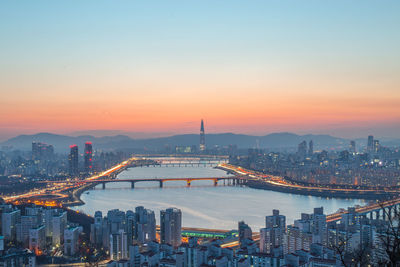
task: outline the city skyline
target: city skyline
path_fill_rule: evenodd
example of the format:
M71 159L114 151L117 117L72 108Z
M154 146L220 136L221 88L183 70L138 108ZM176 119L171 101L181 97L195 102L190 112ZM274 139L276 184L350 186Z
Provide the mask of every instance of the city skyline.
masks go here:
M32 135L32 136L44 134L65 136L74 137L80 137L85 136L97 138L118 136L120 135L129 137L133 139L143 140L147 140L184 135L190 135L197 134L196 130L192 131L188 131L180 132L182 131L160 132L139 132L119 130L83 130L70 132L56 131L41 131L31 130L33 131L13 132L2 132L0 135L0 143L8 141L21 136L27 136ZM292 131L288 130L264 132L251 132L243 131L245 132L223 131L222 132L216 131L207 131L207 134L212 134L216 135L221 134L229 134L244 135L256 137L264 137L273 134L292 134L302 136L307 135L324 136L328 136L350 140L355 140L366 139L365 132L369 135L372 133L378 133L374 136L387 141L394 141L398 140L397 130L396 125L389 129L395 129L389 134L385 134L383 128L364 128L364 133L355 133L350 129L346 129L341 133L333 131L307 130ZM209 127L212 129L215 127Z
M355 2L337 1L330 3L311 1L305 3L269 2L242 3L235 1L222 1L217 4L208 2L196 3L161 2L112 4L102 1L81 3L78 11L72 3L62 2L40 5L24 2L24 8L18 3L8 1L2 4L0 33L4 38L0 45L2 56L0 64L0 128L2 139L20 134L43 132L68 133L78 131L99 129L151 133L178 133L197 132L199 117L207 120L207 133L230 132L262 135L272 132L323 133L352 138L362 136L367 132L377 136L396 137L400 130L399 52L400 36L396 26L400 23L397 11L400 5L397 1L387 1L385 5L372 1Z
M166 267L279 267L400 266L400 1L294 0L144 1L110 0L62 1L38 0L2 0L0 7L0 266L34 267L39 266Z

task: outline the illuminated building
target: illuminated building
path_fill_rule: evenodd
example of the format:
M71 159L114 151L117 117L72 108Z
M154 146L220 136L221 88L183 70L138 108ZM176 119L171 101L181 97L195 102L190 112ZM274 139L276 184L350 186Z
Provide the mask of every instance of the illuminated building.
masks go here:
M93 167L92 156L93 153L92 148L92 144L91 142L87 142L85 143L84 158L84 165L85 173L87 174L91 174L92 172Z
M373 145L373 151L374 153L378 153L380 149L380 145L379 140L374 140Z
M201 151L205 151L205 138L204 123L202 118L201 122L200 135L200 141L199 150Z
M273 246L272 248L272 243L273 229L271 228L261 228L260 231L260 245L259 243L261 253L271 253Z
M36 255L40 255L45 249L46 243L46 238L45 227L44 225L33 228L32 227L29 231L29 248L30 250L35 252Z
M374 146L374 138L371 134L370 136L368 136L367 151L369 152L373 152L374 148L373 150Z
M311 226L311 230L313 237L313 243L317 243L325 245L327 245L327 229L326 216L323 211L323 207L318 207L320 208L314 208L314 212L311 217L312 217Z
M36 142L32 142L32 159L35 160L51 159L54 153L54 149L52 145L44 144L46 143Z
M350 153L356 153L356 145L355 141L350 141L350 146L349 147Z
M154 211L147 209L146 209L142 206L140 206L135 208L135 214L136 220L134 237L139 243L144 244L145 244L156 239L156 223Z
M54 210L55 214L53 214L52 221L52 242L54 246L60 245L63 243L64 239L64 230L67 224L67 212L62 210Z
M20 216L20 222L15 224L16 228L16 239L19 243L20 242L26 246L29 242L30 229L38 227L40 223L38 220L38 216Z
M78 243L79 235L82 231L82 227L71 227L64 230L64 254L70 256L74 255L78 252L79 246L79 241Z
M12 241L16 240L16 224L20 222L21 215L21 211L17 209L15 209L11 207L7 207L3 212L1 215L2 235L6 240L10 240Z
M78 176L79 172L79 165L78 150L78 146L76 145L71 145L70 148L70 152L68 160L69 160L69 172L71 176Z
M160 215L161 237L161 243L169 244L176 248L181 244L181 231L182 217L181 210L174 208L168 208L168 209L160 211Z
M126 259L128 256L127 237L126 232L122 229L121 228L118 232L110 235L110 257L113 261L114 260Z
M283 242L283 236L286 230L286 217L279 214L279 210L273 210L273 215L269 216L266 216L266 227L260 230L260 251L264 253L271 253L274 248L278 248L282 246Z

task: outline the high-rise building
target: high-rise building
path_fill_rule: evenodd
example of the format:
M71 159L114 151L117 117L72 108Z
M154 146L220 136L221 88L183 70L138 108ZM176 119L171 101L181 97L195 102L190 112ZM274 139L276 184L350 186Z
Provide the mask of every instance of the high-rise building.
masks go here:
M127 259L128 257L128 250L127 237L126 232L122 229L121 228L118 232L110 235L110 258L113 260Z
M368 136L367 151L369 152L373 152L374 148L373 150L374 146L374 138L371 134L370 136Z
M356 143L353 139L353 141L350 141L349 149L350 153L356 153Z
M326 216L323 211L323 207L318 207L320 208L314 208L314 212L312 215L311 230L313 237L313 243L319 243L325 245L327 245L327 229Z
M156 224L154 211L147 209L146 209L142 206L140 206L135 208L135 222L134 237L139 243L144 244L145 244L156 239Z
M160 216L161 238L161 243L169 244L176 248L176 247L180 246L181 242L181 230L182 214L180 209L172 208L168 208L168 209L160 211Z
M66 255L71 256L76 254L79 248L79 242L78 244L79 235L82 231L82 227L69 227L71 228L66 228L64 231L64 255Z
M92 144L91 142L87 142L85 143L84 158L84 163L85 173L88 174L92 174L93 168L92 156L93 152L92 149Z
M43 225L36 227L29 230L29 248L30 250L35 252L36 255L41 255L43 251L46 247L46 238L45 227L46 226Z
M373 151L374 153L378 153L380 149L380 145L379 140L374 140L373 145Z
M57 210L53 213L52 222L52 242L54 246L61 245L64 241L64 229L66 228L67 224L67 212L62 210Z
M282 248L283 242L284 234L286 230L286 217L279 214L279 210L273 210L273 215L270 216L266 216L266 227L261 229L260 230L260 251L264 253L271 253L273 249L278 248Z
M129 259L130 267L140 267L141 265L141 255L139 249L139 245L136 244L134 245L129 246Z
M4 249L4 236L0 236L0 255L3 253Z
M304 141L302 142L298 145L298 149L297 153L299 157L304 159L306 157L307 153L307 143L308 142Z
M54 153L54 149L52 145L50 145L43 143L34 141L33 143L32 141L32 159L35 160L42 160L51 159Z
M239 241L240 246L242 246L243 242L247 239L252 239L252 231L250 227L243 221L241 221L238 223Z
M284 215L280 215L279 212L279 210L274 209L273 211L273 215L269 216L266 216L266 228L279 227L284 230L285 230L286 226L286 218Z
M20 222L15 225L16 229L16 240L26 246L29 244L29 237L30 229L35 228L41 225L42 222L38 220L38 216L33 215L29 216L24 215L20 217Z
M313 155L314 151L313 140L310 140L309 143L308 155L311 156Z
M69 172L71 176L77 176L79 173L79 163L78 150L78 146L76 145L71 145L70 148L69 159L68 157L69 163Z
M6 240L10 240L12 241L16 240L16 223L20 223L21 217L21 210L12 208L8 208L2 212L1 216L2 224L1 222L2 234L1 234Z
M271 253L273 247L272 246L272 241L273 229L271 228L261 228L260 231L260 241L259 246L261 254L262 253Z
M204 123L202 118L201 122L200 133L200 141L199 150L201 151L205 151L205 138Z

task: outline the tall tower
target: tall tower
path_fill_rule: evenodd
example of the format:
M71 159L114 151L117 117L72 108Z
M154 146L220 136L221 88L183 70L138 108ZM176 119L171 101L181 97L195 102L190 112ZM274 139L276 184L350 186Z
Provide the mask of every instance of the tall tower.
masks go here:
M85 173L87 174L91 174L92 172L93 165L92 160L92 143L90 142L86 142L85 144L84 159L84 163Z
M202 118L201 122L200 135L200 141L199 150L201 151L205 151L205 138L204 123Z
M78 161L79 163L78 154L78 146L76 145L71 145L70 148L70 152L68 160L69 160L69 171L70 175L74 177L78 175L79 171Z

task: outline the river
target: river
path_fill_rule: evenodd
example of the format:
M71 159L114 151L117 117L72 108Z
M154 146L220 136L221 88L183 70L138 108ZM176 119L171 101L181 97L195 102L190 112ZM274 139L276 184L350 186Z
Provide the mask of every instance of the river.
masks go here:
M254 231L257 231L265 225L265 215L272 215L272 209L278 209L287 219L287 223L292 223L295 219L300 218L300 213L312 213L314 207L323 206L326 214L332 213L341 208L346 208L350 206L366 204L364 200L327 198L299 195L262 190L236 186L226 186L220 181L218 186L214 186L212 181L193 181L191 187L186 187L186 182L180 181L164 182L163 188L159 188L158 182L144 182L136 183L134 189L130 189L130 183L109 183L103 191L101 184L97 186L92 190L83 193L81 197L85 204L74 208L93 216L95 211L100 210L105 215L108 210L117 208L126 211L140 205L155 211L158 224L160 210L170 207L176 207L182 210L182 225L188 227L197 227L215 229L236 229L238 221L243 220L251 226ZM162 178L212 177L228 176L225 171L208 167L138 167L128 169L119 174L117 179Z

